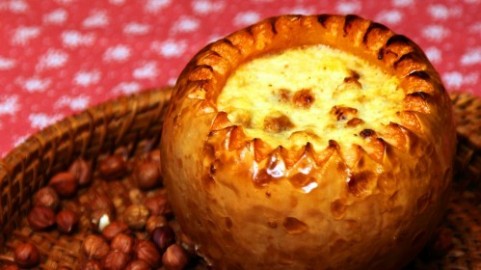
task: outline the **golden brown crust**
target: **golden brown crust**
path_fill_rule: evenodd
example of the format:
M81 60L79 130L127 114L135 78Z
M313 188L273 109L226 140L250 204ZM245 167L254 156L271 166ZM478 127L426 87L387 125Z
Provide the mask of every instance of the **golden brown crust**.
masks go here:
M404 264L418 252L430 236L431 230L440 220L450 184L455 136L450 101L438 75L420 48L404 36L397 35L384 26L355 16L320 15L316 16L281 16L265 20L211 44L196 55L184 70L179 78L165 122L162 137L162 151L166 185L172 195L172 204L182 227L198 245L199 251L214 263L215 269L316 269L321 268L344 269L394 269ZM246 135L242 126L231 123L225 112L219 111L216 102L228 78L237 67L254 58L286 49L317 44L324 44L353 54L397 77L404 91L403 110L398 112L399 123L391 123L380 130L364 129L359 134L363 139L363 144L344 148L332 139L324 149L316 149L309 143L300 148L271 145L258 138L252 138ZM349 117L351 125L358 125L362 119L356 120L356 108L338 108L332 110L335 117ZM285 119L277 118L266 124L276 132L290 127ZM310 99L305 95L297 98L300 106L309 106Z

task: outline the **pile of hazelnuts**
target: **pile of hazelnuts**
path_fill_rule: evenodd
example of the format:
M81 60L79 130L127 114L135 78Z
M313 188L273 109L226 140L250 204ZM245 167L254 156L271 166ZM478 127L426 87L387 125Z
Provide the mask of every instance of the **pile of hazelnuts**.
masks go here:
M127 155L120 153L109 155L99 161L96 173L92 169L92 164L82 159L75 160L68 169L54 175L45 187L38 190L33 197L32 207L26 218L29 227L35 232L47 232L55 230L64 235L82 234L83 240L80 257L80 269L157 269L178 270L193 267L197 264L198 259L189 240L176 225L165 191L162 186L162 178L160 164L160 151L154 150L132 160L127 160ZM38 267L48 254L43 254L31 240L14 245L13 250L14 263L1 269L21 269ZM118 189L121 196L111 196ZM61 269L70 269L61 265Z

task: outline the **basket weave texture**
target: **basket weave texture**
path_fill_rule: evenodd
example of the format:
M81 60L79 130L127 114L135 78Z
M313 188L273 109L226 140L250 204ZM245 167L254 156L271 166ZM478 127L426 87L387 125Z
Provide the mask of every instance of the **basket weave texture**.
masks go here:
M163 118L171 92L171 88L161 88L144 91L135 95L124 97L90 108L79 114L67 118L47 128L32 136L8 154L0 163L0 247L4 246L8 237L13 237L20 241L29 239L37 244L42 254L49 254L48 260L42 265L42 269L56 269L61 265L72 267L78 262L79 251L82 241L82 234L67 238L56 232L34 233L27 229L20 231L14 229L21 226L22 219L29 211L32 195L41 187L46 185L51 176L65 169L76 159L80 157L91 161L95 164L99 157L113 152L120 147L128 150L130 156L134 156L139 152L143 152L147 148L152 148L158 145L162 128Z
M114 152L119 148L127 149L129 156L133 156L158 146L162 127L163 118L171 93L170 87L145 91L135 95L120 98L91 108L79 114L67 118L35 134L7 155L0 163L0 247L5 245L7 238L22 241L29 239L36 243L43 254L49 254L49 258L42 264L41 269L56 269L63 265L74 269L79 260L80 248L84 237L80 234L66 237L56 232L34 233L24 225L22 230L17 229L30 208L32 195L41 187L47 184L48 179L57 172L64 170L76 159L80 157L93 162L94 166L98 158ZM446 256L434 259L418 259L410 265L410 269L481 269L481 194L478 190L481 176L481 99L466 93L452 93L451 96L458 125L458 146L456 160L455 192L442 227L453 234L453 247ZM6 252L0 249L0 253Z
M458 92L460 93L452 93L451 98L453 102L454 114L456 119L458 140L456 160L456 168L458 171L458 180L463 181L465 185L471 185L469 188L476 191L476 186L480 179L481 175L481 98L472 95L468 93Z

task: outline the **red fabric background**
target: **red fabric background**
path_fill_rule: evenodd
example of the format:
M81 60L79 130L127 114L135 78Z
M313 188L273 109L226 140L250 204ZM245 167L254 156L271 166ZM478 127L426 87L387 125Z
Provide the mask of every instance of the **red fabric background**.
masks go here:
M481 0L444 0L440 1L390 0L352 0L330 1L306 0L245 0L233 1L211 0L141 0L137 1L117 0L88 1L83 0L0 0L0 156L4 155L31 134L64 117L90 106L118 96L135 92L150 87L172 84L190 57L207 43L231 32L265 17L287 13L307 14L314 13L356 13L364 17L384 23L395 31L408 36L422 47L439 71L448 89L468 91L481 95L481 89L477 86L481 79Z

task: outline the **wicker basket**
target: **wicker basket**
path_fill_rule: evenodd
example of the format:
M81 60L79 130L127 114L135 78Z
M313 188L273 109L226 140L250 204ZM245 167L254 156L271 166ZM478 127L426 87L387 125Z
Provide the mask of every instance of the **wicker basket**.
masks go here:
M480 179L481 175L481 98L475 97L468 93L452 93L451 98L453 102L455 115L457 123L458 143L456 162L456 168L458 171L458 181L463 181L465 186L469 186L470 189L476 189L476 186Z
M125 97L94 107L51 126L34 135L7 155L0 163L0 227L1 231L0 242L4 247L7 237L18 239L29 239L37 243L41 252L50 256L42 265L41 269L57 269L64 265L74 270L78 264L83 235L65 236L54 232L33 234L30 230L15 230L30 207L30 200L35 191L44 185L53 174L65 169L75 159L79 157L95 162L100 157L113 152L120 147L126 149L131 156L157 146L160 138L163 116L171 94L171 88L162 88L143 92L134 96ZM453 93L452 98L459 124L458 128L459 140L456 162L457 173L455 185L457 191L449 208L443 227L453 234L453 247L448 254L440 258L418 258L407 268L412 269L481 269L481 196L478 196L478 183L481 176L481 99L462 93Z
M78 261L79 251L82 241L82 234L72 238L53 233L36 233L32 240L32 231L28 230L12 233L29 209L32 195L41 187L45 185L50 177L61 170L65 170L72 161L79 157L96 162L97 158L105 154L114 152L117 148L122 147L129 151L129 155L133 156L145 149L155 147L159 142L162 125L162 118L171 93L170 88L163 88L143 92L139 94L121 98L91 108L79 114L65 119L45 129L31 137L7 155L0 163L0 228L2 233L0 237L0 245L4 246L7 236L21 239L29 239L35 242L43 254L49 254L48 260L42 265L42 269L56 269L63 265L73 269Z

